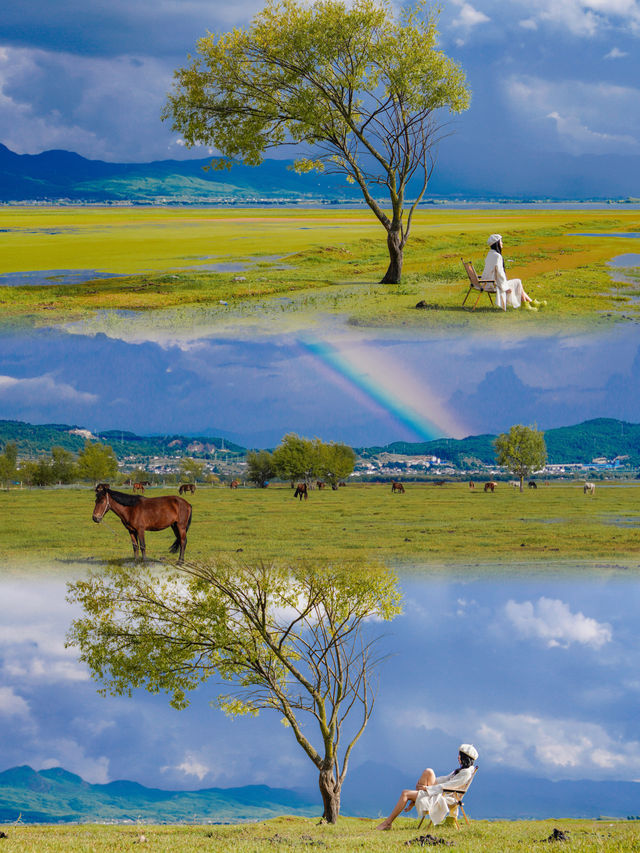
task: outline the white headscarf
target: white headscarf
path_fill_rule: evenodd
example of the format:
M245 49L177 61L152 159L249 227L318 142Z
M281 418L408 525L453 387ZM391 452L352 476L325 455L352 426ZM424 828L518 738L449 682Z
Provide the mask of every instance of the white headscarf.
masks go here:
M502 240L502 236L499 234L491 234L487 240L487 244L490 246Z
M459 748L459 752L470 757L474 762L478 757L478 753L474 746L470 744L462 744Z

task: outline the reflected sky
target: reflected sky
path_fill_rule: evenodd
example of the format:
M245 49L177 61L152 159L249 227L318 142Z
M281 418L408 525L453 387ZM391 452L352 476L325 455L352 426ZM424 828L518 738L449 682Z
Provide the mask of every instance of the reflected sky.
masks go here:
M611 417L640 422L640 348L635 324L607 335L530 338L518 340L477 337L398 338L391 340L364 333L335 333L309 347L309 340L290 335L238 339L211 337L191 341L129 342L101 335L82 335L46 330L0 335L0 411L3 418L39 423L70 423L94 430L123 429L142 434L196 433L225 436L245 446L273 446L287 430L358 446L447 435L455 437L506 430L514 423L535 423L544 430L597 417ZM329 350L336 356L330 359L322 356Z
M516 767L525 775L555 779L631 780L640 778L640 742L637 725L640 684L637 667L640 638L637 631L640 585L638 581L591 579L583 581L573 578L528 581L404 579L405 613L390 624L373 626L385 636L381 646L390 656L383 665L376 710L352 760L353 777L369 761L413 775L417 764L449 769L460 741L476 743L484 769L495 771ZM275 714L231 720L209 706L217 687L209 682L194 692L192 706L183 712L171 709L165 696L136 691L133 698L100 697L73 649L64 649L64 635L75 612L65 600L65 581L34 576L0 580L3 615L0 631L0 750L2 769L26 763L38 769L59 764L95 783L125 778L152 786L176 789L266 783L276 787L312 787L313 768Z

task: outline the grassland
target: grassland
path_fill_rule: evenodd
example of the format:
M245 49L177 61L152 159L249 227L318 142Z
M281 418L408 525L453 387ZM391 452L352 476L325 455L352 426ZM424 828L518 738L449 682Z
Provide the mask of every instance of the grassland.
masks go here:
M436 572L440 568L509 573L556 572L560 567L588 565L603 574L609 569L624 572L636 572L640 553L640 485L598 485L594 497L583 495L581 485L548 485L521 493L501 483L494 494L471 490L462 482L439 487L429 484L407 484L405 494L392 494L388 484L358 484L334 491L312 491L308 502L295 501L288 486L257 489L200 488L191 499L194 509L186 557L195 560L216 557L326 560L348 562L382 561L406 570ZM23 566L53 565L68 573L77 564L129 558L132 553L128 534L116 516L109 512L100 525L92 523L93 493L90 489L18 490L0 492L0 516L3 520L0 560L5 571ZM147 557L165 560L174 534L165 531L147 534ZM155 488L150 495L170 492Z
M460 853L508 853L512 851L558 849L583 853L590 851L625 853L640 850L637 821L576 820L530 821L474 821L459 831L451 826L417 830L417 820L399 819L391 832L374 832L375 821L342 817L336 826L318 825L317 819L283 817L262 823L237 826L104 826L100 825L5 827L7 838L1 841L3 850L48 853L56 851L113 851L141 849L177 853L184 851L229 851L233 853L262 853L266 851L300 851L317 849L346 853L363 850L372 853L389 853L393 851L427 849L414 842L428 833L449 843ZM556 827L567 834L569 841L545 843Z
M367 210L133 209L61 209L9 209L3 212L0 240L0 273L40 270L99 270L122 278L96 278L82 285L0 287L0 301L4 323L51 324L80 321L97 330L129 326L137 319L159 329L247 324L273 329L306 327L327 318L356 325L437 330L551 332L569 328L603 328L615 323L640 320L639 283L612 284L606 261L617 255L637 251L638 241L606 235L638 231L636 211L556 211L543 210L457 211L435 209L418 212L405 253L403 281L398 287L378 284L388 262L384 232ZM461 306L466 287L461 255L482 265L488 232L502 232L509 275L522 278L532 296L549 301L539 312L496 312L484 296L474 313ZM202 271L203 264L236 262L249 259L254 262L243 272ZM428 308L415 310L421 299Z

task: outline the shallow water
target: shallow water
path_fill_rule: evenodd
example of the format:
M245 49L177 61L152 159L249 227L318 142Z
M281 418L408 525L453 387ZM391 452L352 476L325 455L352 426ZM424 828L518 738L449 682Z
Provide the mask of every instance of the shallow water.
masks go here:
M95 279L122 277L116 274L94 269L74 270L44 270L28 271L0 274L0 286L20 287L25 286L53 286L82 284Z

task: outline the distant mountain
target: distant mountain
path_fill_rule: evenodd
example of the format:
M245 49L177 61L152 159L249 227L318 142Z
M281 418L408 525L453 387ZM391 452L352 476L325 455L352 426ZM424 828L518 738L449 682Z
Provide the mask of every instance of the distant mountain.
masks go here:
M587 780L555 782L518 773L509 768L488 770L481 766L465 800L465 810L471 819L525 819L570 818L627 817L640 815L640 783L615 781L599 782ZM394 767L367 762L349 772L341 800L344 814L376 817L388 814L402 789L412 786L414 780Z
M179 161L170 160L139 164L121 164L87 159L77 154L62 150L53 150L34 155L18 155L0 143L0 201L57 200L96 202L130 201L135 202L213 203L229 201L328 200L360 199L360 192L342 178L314 173L298 175L289 168L291 161L267 159L259 168L236 165L230 170L205 169L210 166L211 159Z
M155 161L150 163L114 163L87 159L70 151L52 150L33 155L19 155L0 143L0 201L44 201L162 203L274 203L286 201L363 201L359 188L346 182L345 177L319 173L297 174L290 169L292 161L268 159L258 167L235 165L229 171L207 169L212 159ZM552 200L591 200L626 199L640 196L640 156L590 155L575 156L556 152L520 152L520 157L500 156L492 147L470 159L465 149L458 150L455 144L447 147L429 184L427 199ZM497 172L495 162L501 162Z
M207 456L216 451L223 451L227 456L244 455L246 449L221 437L172 435L160 436L139 436L129 431L109 430L92 433L85 429L74 425L56 424L33 425L19 421L0 420L0 448L10 441L16 442L20 456L35 456L42 453L49 453L54 446L62 447L76 454L83 449L87 440L97 440L112 447L117 457L175 455Z
M196 457L205 457L223 451L229 458L246 453L246 448L219 437L174 435L158 436L139 436L129 431L111 430L90 433L81 427L62 424L33 425L19 421L0 420L0 451L8 441L16 441L20 456L33 456L50 452L53 446L60 446L76 453L82 450L87 437L111 445L117 457L140 456L190 455ZM607 418L598 418L576 425L552 429L545 432L549 462L556 464L575 462L588 463L599 457L628 456L624 463L634 467L640 465L640 425ZM491 465L495 462L494 443L495 435L484 434L460 439L440 439L424 442L394 442L388 445L356 448L356 453L365 458L376 456L386 452L412 456L434 455L457 466L465 467L475 460Z
M101 822L143 821L147 823L180 823L237 822L247 820L262 820L284 814L311 816L321 814L321 803L288 790L256 785L228 789L212 788L193 791L171 791L149 788L130 781L116 781L106 784L91 784L60 767L35 772L30 766L19 766L0 773L0 822L12 822L20 818L26 823Z
M586 421L576 425L546 430L544 434L550 464L560 464L573 462L590 463L594 458L603 457L611 459L617 456L628 456L626 463L632 466L640 466L640 425L609 418L599 418ZM365 456L376 456L383 452L411 455L435 455L456 465L464 465L466 461L476 459L486 464L495 463L494 440L496 435L486 434L458 439L440 439L420 443L396 442L383 446L377 446L357 449L358 454Z

